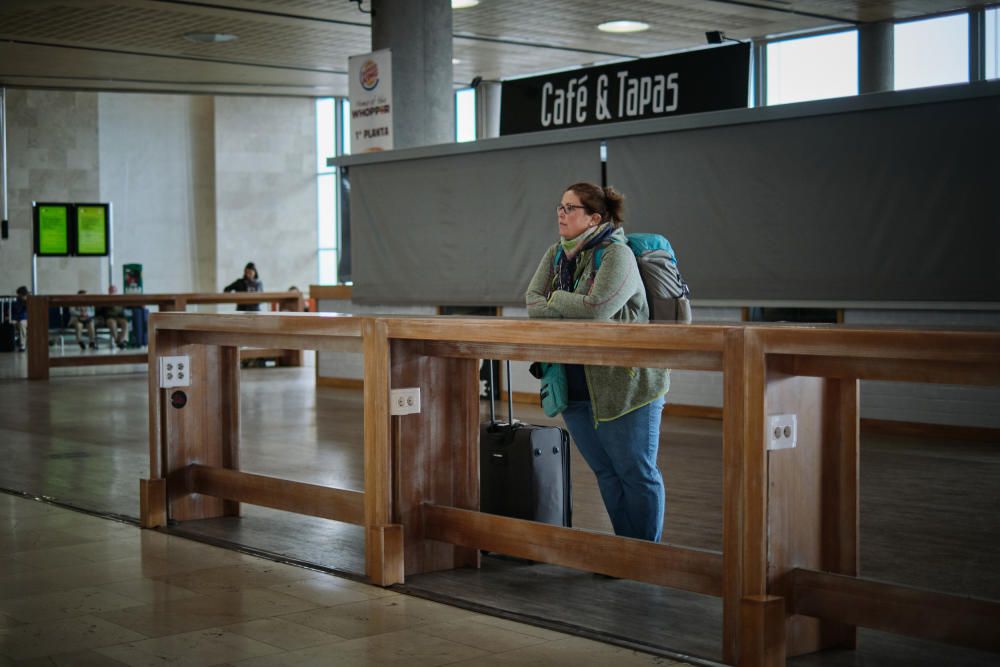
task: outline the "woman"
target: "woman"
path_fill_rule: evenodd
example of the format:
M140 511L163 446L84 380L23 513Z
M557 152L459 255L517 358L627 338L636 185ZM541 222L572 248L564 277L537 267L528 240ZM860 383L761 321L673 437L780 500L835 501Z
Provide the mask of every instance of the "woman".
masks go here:
M569 390L568 407L562 412L566 425L584 458L595 473L604 502L616 534L659 542L661 536L665 497L662 477L657 466L660 418L669 382L669 370L587 365L565 365ZM639 270L622 228L623 196L614 190L589 183L577 183L567 188L557 209L560 241L548 249L530 283L525 297L530 318L561 318L624 322L647 322L649 312Z
M263 292L263 284L253 262L248 262L245 267L243 276L224 288L224 292ZM235 307L237 311L259 311L261 306L257 303L250 304L239 304Z

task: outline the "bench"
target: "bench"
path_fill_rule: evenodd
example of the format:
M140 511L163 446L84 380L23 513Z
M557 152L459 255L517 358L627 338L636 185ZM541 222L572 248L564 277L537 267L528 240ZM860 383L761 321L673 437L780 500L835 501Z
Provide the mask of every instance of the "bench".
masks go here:
M64 295L31 295L28 304L28 378L32 380L49 379L51 367L146 363L148 359L145 351L123 351L116 354L85 354L51 357L49 347L50 309L59 309L77 306L92 306L98 310L107 306L136 307L155 307L161 311L185 311L188 305L213 304L243 304L276 303L286 310L299 311L303 310L304 296L300 291L287 292L225 293L117 294L113 295L82 294ZM302 353L296 350L269 350L265 355L270 358L276 358L284 365L302 365ZM257 350L247 350L248 359L263 354ZM62 345L65 331L59 330L55 339ZM75 329L69 329L70 334L75 338Z

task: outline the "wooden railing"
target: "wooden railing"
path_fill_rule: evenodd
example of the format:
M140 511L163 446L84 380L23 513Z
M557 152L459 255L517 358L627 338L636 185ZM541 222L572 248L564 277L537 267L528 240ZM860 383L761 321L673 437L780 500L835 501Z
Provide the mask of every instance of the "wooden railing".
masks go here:
M743 388L736 402L727 395L725 411L740 410L739 433L726 432L724 438L742 437L743 461L740 469L743 503L741 534L743 629L755 627L760 631L746 635L740 646L746 664L762 664L779 652L791 656L831 647L854 648L856 641L855 625L991 650L1000 650L1000 603L867 580L859 577L858 426L859 379L1000 386L1000 331L927 331L841 327L772 326L746 328L741 332ZM792 449L767 450L766 415L798 414L798 446Z
M160 311L185 311L188 305L203 304L241 304L278 303L286 310L299 312L303 310L304 298L300 292L276 292L236 293L225 293L120 294L116 295L83 294L65 295L37 295L29 297L28 310L28 377L33 380L48 379L51 367L146 363L147 355L141 352L110 354L86 354L52 358L48 345L49 329L49 308L56 307L93 306L98 309L111 306L128 307L156 306ZM268 351L268 355L279 356L282 365L297 366L302 364L301 351ZM248 351L247 357L261 356L257 351Z
M858 380L862 378L1000 385L1000 332L927 332L819 327L724 325L631 325L528 320L277 315L247 318L224 315L164 313L151 317L150 380L150 478L142 482L142 522L147 528L175 520L237 514L242 501L363 525L366 530L366 574L375 585L402 583L407 575L478 564L481 549L722 597L724 658L731 665L778 665L789 655L854 644L857 625L996 650L995 630L1000 603L865 581L858 574ZM478 359L501 358L716 371L723 373L723 550L719 552L656 543L478 513ZM364 352L364 492L328 488L238 472L238 345ZM159 389L156 357L189 355L192 381L184 408L171 406L172 389ZM799 440L795 448L768 450L767 415L796 414ZM389 387L421 387L421 413L390 417ZM917 614L892 611L933 606L945 619L933 628Z

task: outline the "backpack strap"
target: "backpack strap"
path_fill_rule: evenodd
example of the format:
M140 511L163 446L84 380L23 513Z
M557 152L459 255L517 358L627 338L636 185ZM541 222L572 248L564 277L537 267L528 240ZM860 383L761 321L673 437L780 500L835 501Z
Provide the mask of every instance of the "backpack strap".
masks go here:
M603 243L594 250L594 271L596 272L600 268L603 256L605 249L614 244L614 240L608 240L604 243Z

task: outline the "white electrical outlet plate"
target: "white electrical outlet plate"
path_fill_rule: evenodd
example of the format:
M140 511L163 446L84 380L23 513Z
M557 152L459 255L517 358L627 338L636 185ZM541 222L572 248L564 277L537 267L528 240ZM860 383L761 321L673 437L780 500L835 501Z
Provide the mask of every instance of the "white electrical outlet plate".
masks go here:
M182 387L190 386L190 358L186 355L181 356L164 356L159 358L159 384L160 388Z
M781 414L779 415L769 415L767 422L767 449L770 450L794 448L797 442L797 418L796 414Z
M413 388L390 389L390 415L402 415L416 413L420 413L420 390L418 386Z

